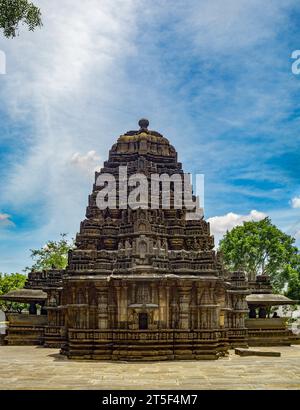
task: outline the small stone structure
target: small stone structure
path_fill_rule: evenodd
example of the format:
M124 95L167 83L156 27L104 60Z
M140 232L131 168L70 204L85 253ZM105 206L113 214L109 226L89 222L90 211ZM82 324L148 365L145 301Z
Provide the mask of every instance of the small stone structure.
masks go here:
M235 354L242 356L260 356L275 357L279 357L281 356L281 352L269 351L253 350L249 349L239 348L235 348Z
M297 338L288 328L287 323L287 318L275 317L271 313L271 308L275 306L290 305L298 303L280 294L273 294L269 276L261 275L256 277L256 281L249 282L249 286L251 290L251 294L246 297L247 302L249 306L249 318L247 318L245 322L248 329L248 342L250 346L262 346L291 345L291 343L298 343Z
M5 340L3 340L3 344L14 345L39 345L44 343L44 328L47 323L47 313L43 307L44 304L47 298L47 293L39 289L34 290L30 289L19 289L10 291L6 295L1 295L2 300L19 302L22 303L26 303L29 305L29 309L28 313L18 313L6 312L5 314L6 318L10 325L7 327ZM36 305L38 304L42 307L41 311L41 315L37 315L37 310Z

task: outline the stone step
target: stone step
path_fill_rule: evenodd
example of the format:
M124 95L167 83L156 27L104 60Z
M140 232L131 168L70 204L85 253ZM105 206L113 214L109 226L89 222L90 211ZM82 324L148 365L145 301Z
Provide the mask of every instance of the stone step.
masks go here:
M4 334L0 334L0 346L1 346L6 344L5 337L7 335Z
M276 357L280 357L281 355L281 353L280 352L270 351L263 351L253 350L241 348L235 348L235 354L242 356L263 356Z
M291 344L300 344L300 334L296 335L294 335L290 337Z

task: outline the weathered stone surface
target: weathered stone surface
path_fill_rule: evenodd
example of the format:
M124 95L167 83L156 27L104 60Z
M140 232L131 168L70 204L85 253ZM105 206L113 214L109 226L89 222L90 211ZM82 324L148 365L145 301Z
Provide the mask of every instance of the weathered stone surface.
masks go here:
M9 345L39 345L43 344L44 332L45 325L47 324L47 316L43 315L17 314L19 313L7 313L6 316L9 322L9 326L7 330L7 334L5 338L5 342Z
M264 351L248 349L239 348L235 348L235 354L242 356L263 356L276 357L280 357L281 355L281 353L280 352L270 351Z
M5 334L0 334L0 346L7 344L6 343L5 338Z

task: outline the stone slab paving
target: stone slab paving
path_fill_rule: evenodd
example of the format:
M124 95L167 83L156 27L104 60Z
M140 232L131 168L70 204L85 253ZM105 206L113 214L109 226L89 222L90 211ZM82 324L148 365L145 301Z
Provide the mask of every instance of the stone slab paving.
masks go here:
M215 361L167 361L144 363L123 362L71 361L60 355L58 349L49 349L41 347L27 346L0 346L0 389L109 389L248 389L295 389L300 390L300 344L290 347L258 348L254 349L281 351L281 357L242 357L234 354L231 350L229 356Z

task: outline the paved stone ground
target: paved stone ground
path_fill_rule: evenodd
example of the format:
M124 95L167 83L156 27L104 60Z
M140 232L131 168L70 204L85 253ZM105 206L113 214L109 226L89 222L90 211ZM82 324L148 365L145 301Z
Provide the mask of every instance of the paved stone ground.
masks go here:
M57 349L49 349L41 347L0 346L0 389L142 389L300 389L300 344L290 347L256 348L254 349L280 351L282 357L241 357L230 351L230 356L214 361L177 361L141 363L81 361L71 361L60 355Z

